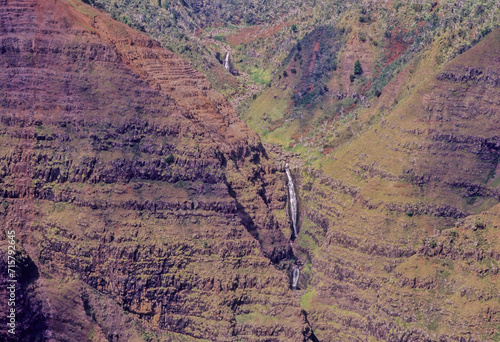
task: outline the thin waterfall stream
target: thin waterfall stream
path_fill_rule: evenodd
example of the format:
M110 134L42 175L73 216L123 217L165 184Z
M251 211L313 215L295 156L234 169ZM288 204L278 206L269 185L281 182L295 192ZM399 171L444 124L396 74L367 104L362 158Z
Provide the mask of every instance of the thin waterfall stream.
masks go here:
M290 212L292 223L293 230L295 239L298 235L297 234L297 200L296 196L295 187L288 163L286 163L285 168L286 173L288 181L288 189L290 201Z
M297 287L299 277L300 273L300 271L298 267L297 267L293 269L292 280L292 289L296 289Z
M230 72L231 72L230 57L230 56L229 52L226 52L226 53L223 65L226 70Z

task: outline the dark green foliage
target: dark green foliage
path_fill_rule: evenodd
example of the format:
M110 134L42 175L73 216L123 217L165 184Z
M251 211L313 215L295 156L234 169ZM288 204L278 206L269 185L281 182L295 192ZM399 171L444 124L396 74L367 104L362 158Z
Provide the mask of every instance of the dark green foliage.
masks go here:
M175 160L175 158L173 154L171 153L165 158L165 162L168 164L172 164Z
M491 29L488 27L486 28L481 31L481 36L483 37L487 35L487 34L491 32Z
M219 51L218 50L215 54L215 58L219 61L219 63L223 64L223 59Z
M293 74L296 74L297 72L295 68L292 68L291 71Z
M479 229L485 229L486 226L485 225L479 217L478 219L476 219L474 223L476 228Z
M286 77L288 76L288 74L286 70L283 71L283 76Z
M174 184L174 187L177 188L184 188L189 184L186 181L180 180Z
M335 57L336 56L330 56L326 61L327 70L329 71L332 70L336 71L337 69L337 61Z
M354 66L354 75L361 75L363 72L360 61L358 60L356 60Z
M222 35L217 35L213 37L215 38L213 39L226 43L226 36Z
M296 33L297 31L298 33L298 29L296 24L292 24L291 28L292 32Z
M299 98L295 94L293 98L295 102L299 105L308 105L312 103L316 95L315 93L308 93Z
M355 78L355 76L356 75L352 74L350 76L350 82L354 82Z
M362 23L369 23L371 20L371 16L368 14L367 13L366 9L363 8L361 12L361 14L359 18L359 22Z
M381 91L378 89L376 89L374 93L374 94L376 97L380 97L381 95Z

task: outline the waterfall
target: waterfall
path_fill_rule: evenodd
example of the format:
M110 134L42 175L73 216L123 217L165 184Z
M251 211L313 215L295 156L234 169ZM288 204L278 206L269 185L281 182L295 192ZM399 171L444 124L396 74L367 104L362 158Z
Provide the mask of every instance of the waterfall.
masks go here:
M297 286L300 273L299 268L297 267L293 269L292 285L292 289L296 289Z
M288 181L288 187L290 202L290 211L293 229L294 233L294 237L297 237L297 203L294 183L289 169L288 162L285 166L285 170L287 175Z
M226 52L226 54L223 65L227 71L231 72L230 60L230 56L229 52Z

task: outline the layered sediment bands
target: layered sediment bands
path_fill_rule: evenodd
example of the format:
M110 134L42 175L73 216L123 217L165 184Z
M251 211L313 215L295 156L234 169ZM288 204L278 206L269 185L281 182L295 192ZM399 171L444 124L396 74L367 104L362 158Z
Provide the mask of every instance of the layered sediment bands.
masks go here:
M240 120L236 112L224 98L223 96L214 90L202 74L193 69L185 62L171 52L160 47L159 43L129 29L125 37L116 33L123 25L105 19L101 16L96 18L93 23L93 27L99 32L99 36L113 44L117 52L126 64L138 75L161 93L172 97L178 105L183 107L183 115L196 125L200 130L198 134L211 139L218 144L221 151L225 153L235 153L240 157L250 147L256 146L259 142L257 135Z
M84 340L92 335L97 340L134 340L152 333L164 340L178 341L186 338L223 341L243 340L300 341L310 335L310 329L288 287L288 277L275 267L291 254L288 240L282 233L289 226L286 217L274 214L284 212L286 204L285 176L267 155L258 138L238 117L222 96L216 93L202 76L157 43L77 1L26 1L0 1L0 129L1 223L16 230L19 246L25 249L39 271L39 279L31 273L30 284L20 290L19 311L27 313L40 302L37 312L41 319L19 324L17 338L33 340L35 329L44 338L60 340Z
M500 94L497 80L500 67L497 56L500 50L500 31L492 33L474 48L460 56L413 90L387 113L381 120L348 144L331 153L331 161L322 159L322 172L304 168L296 176L301 196L301 232L294 244L295 255L305 255L306 265L301 270L301 277L309 277L309 289L300 299L318 339L322 341L342 341L368 339L380 341L491 341L498 337L499 314L498 262L500 247L497 233L500 223L498 150Z
M19 331L23 331L23 337L31 341L42 341L43 334L47 327L47 323L42 308L41 300L36 295L36 287L34 283L39 277L38 268L24 251L19 253L16 259L17 265L16 269L17 273L17 282L10 282L8 277L2 277L0 280L1 289L0 294L1 298L5 299L5 305L8 309L15 308L16 310L14 320L14 325L7 325L12 321L7 317L10 312L6 312L0 319L2 326L0 330L0 334L5 337L9 336L8 330ZM8 266L6 258L2 258L0 265L0 271L4 274L8 274ZM13 294L13 298L17 306L9 306L7 300L10 296L12 286L14 286ZM7 244L2 243L3 250L7 250ZM6 341L15 339L5 338Z

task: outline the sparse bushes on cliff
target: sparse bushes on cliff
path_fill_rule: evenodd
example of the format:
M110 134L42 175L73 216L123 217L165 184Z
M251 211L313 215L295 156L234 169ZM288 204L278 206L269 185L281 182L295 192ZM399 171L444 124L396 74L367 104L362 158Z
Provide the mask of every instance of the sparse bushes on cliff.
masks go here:
M356 60L354 66L354 75L361 75L363 72L360 61L358 60Z

